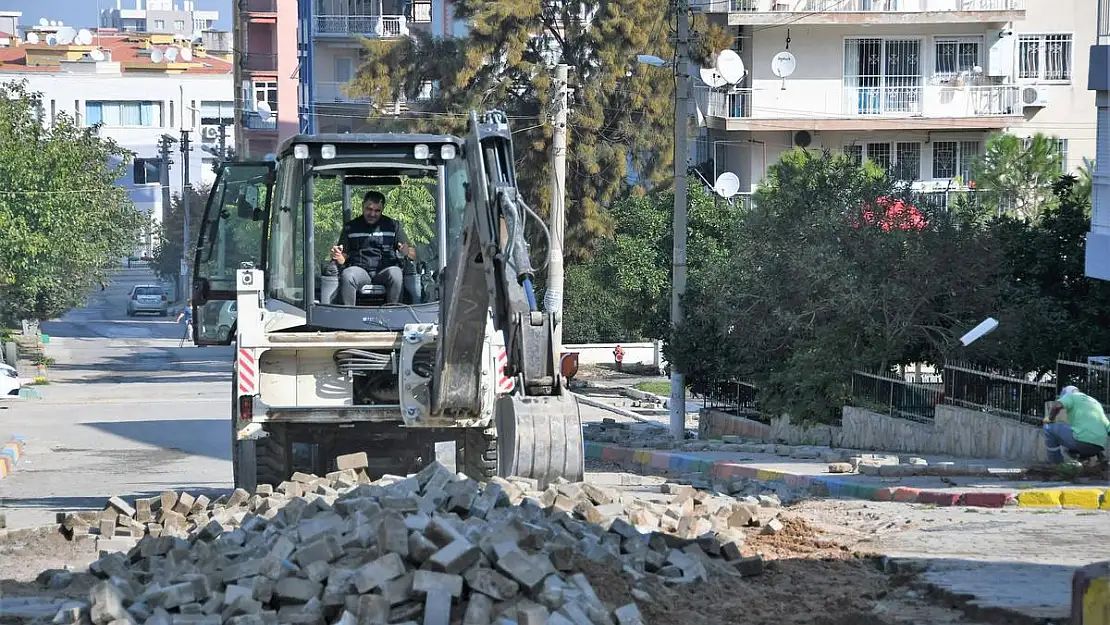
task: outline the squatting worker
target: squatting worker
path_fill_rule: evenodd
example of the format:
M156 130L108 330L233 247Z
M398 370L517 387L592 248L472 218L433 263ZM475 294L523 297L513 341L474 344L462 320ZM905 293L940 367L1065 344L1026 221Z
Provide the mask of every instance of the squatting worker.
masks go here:
M1081 392L1074 386L1067 386L1061 391L1061 395L1051 408L1048 418L1044 420L1045 444L1049 462L1059 464L1064 462L1064 449L1086 456L1097 456L1102 463L1106 460L1105 451L1110 428L1110 423L1100 402L1086 394ZM1066 417L1062 420L1057 420L1061 410L1066 410Z
M337 245L331 248L331 257L341 267L340 288L343 305L354 306L359 288L369 284L383 285L387 292L387 304L400 303L403 281L401 258L415 259L415 249L410 246L401 225L395 220L383 214L385 198L381 192L370 191L365 194L362 205L362 216L351 220L343 226Z

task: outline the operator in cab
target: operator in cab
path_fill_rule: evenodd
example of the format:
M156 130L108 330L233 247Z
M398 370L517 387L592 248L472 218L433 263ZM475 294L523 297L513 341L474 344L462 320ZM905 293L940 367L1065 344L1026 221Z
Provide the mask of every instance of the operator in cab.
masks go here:
M331 258L336 261L340 269L339 287L343 305L355 306L358 291L369 283L386 287L386 304L400 303L403 283L402 259L415 259L415 249L411 247L400 223L384 214L385 196L377 191L370 191L365 194L362 204L362 215L346 223L342 228L337 245L331 248Z

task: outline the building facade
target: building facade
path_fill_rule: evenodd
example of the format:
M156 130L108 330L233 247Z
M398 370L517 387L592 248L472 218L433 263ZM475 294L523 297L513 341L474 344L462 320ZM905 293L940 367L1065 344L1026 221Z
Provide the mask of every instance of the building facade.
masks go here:
M966 184L971 160L982 152L989 134L1002 131L1026 136L1041 132L1054 137L1070 171L1094 156L1094 97L1083 86L1088 64L1082 51L1094 42L1096 28L1090 17L1097 0L713 0L698 7L735 33L736 49L748 72L738 84L724 87L697 86L694 94L706 126L696 152L705 171L737 173L743 193L753 190L782 153L798 146L839 151L881 164L925 191L947 192ZM773 72L773 59L786 50L795 58L794 71L784 78Z
M99 132L135 154L119 184L126 187L137 208L160 222L164 213L159 150L159 138L165 133L180 141L182 130L189 130L193 148L187 159L179 152L180 145L175 143L169 171L169 189L177 195L183 187L183 163L187 163L191 185L210 184L214 179L213 166L217 159L221 124L225 128L223 141L226 147L235 146L232 67L229 62L208 56L202 48L186 48L173 45L173 36L133 35L100 32L97 46L30 44L19 40L15 46L0 49L0 83L26 79L29 89L42 94L42 118L47 125L63 114L83 125L103 124ZM165 52L171 48L178 50L171 62ZM164 57L157 62L151 57L156 50ZM148 238L145 249L151 249L153 241Z
M235 5L236 75L237 92L242 112L239 121L245 156L257 159L275 151L282 140L299 132L358 132L366 128L367 120L375 111L397 112L406 105L402 102L371 103L366 99L349 95L345 87L354 77L361 60L363 38L402 38L421 30L439 36L465 32L465 27L455 18L449 0L238 0ZM266 101L269 114L259 108L260 101Z
M203 11L197 9L195 0L126 0L126 4L133 4L132 8L124 8L124 0L116 0L116 8L102 9L99 27L116 29L122 32L161 34L168 34L195 39L200 37L203 31L211 30L219 19L219 11Z

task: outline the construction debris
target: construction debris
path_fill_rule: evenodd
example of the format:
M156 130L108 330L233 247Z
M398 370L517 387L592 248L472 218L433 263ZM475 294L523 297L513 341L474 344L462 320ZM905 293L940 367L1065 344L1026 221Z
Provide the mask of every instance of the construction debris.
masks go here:
M169 491L156 498L129 502L114 496L103 511L65 514L63 528L71 536L96 533L101 556L89 570L104 580L91 590L88 606L61 610L53 622L182 624L335 623L343 625L387 623L464 624L638 625L644 621L635 602L606 606L581 570L587 562L615 567L631 581L680 585L709 580L710 570L741 577L761 574L761 557L741 554L746 527L772 534L783 530L778 520L779 500L773 496L735 498L669 482L653 497L630 497L598 485L558 480L542 491L535 480L495 478L483 486L436 463L411 476L387 476L371 483L365 473L365 458L340 457L341 469L322 478L298 472L276 488L261 485L253 495L240 489L215 500Z

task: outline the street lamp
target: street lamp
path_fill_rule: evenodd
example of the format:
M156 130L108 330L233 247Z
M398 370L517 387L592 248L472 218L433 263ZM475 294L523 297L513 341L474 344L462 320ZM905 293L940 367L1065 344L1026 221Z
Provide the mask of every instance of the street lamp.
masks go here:
M687 209L687 175L688 161L687 116L689 112L689 77L686 58L686 48L689 36L689 26L685 11L680 10L676 47L676 62L669 62L657 56L642 54L636 56L638 63L654 67L674 67L676 76L674 135L674 171L673 240L671 318L673 330L678 330L683 320L681 300L685 293L686 281ZM683 374L673 361L670 365L670 381L671 387L669 407L670 432L676 440L682 441L685 437L686 398Z

